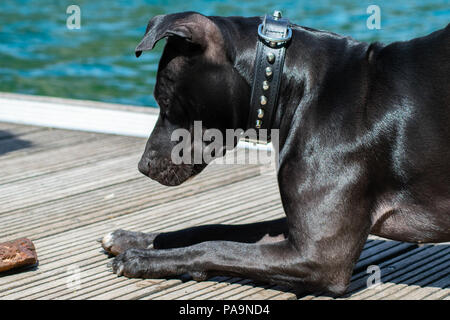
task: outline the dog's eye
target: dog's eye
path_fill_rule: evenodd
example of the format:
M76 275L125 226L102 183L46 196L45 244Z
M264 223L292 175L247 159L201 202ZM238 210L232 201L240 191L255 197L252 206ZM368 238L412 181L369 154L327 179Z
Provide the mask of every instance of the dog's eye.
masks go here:
M168 98L158 99L158 103L160 107L160 109L168 110L167 109L169 105L169 101L170 102Z

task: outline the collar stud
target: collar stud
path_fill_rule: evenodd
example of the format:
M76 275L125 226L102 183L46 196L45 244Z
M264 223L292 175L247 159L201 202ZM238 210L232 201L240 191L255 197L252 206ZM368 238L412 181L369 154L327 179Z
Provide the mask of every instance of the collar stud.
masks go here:
M281 19L282 17L282 12L277 10L275 10L273 14L273 18L276 20Z

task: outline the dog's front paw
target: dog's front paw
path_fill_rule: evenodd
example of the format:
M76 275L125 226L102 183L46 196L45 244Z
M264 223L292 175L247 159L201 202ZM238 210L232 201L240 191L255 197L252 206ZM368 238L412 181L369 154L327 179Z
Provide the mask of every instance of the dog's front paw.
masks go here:
M196 281L203 281L211 277L207 271L191 270L176 264L172 259L167 260L160 255L158 250L144 249L129 249L114 258L108 265L117 276L124 276L130 278L149 278L153 279L166 278L170 276L175 276L187 273Z
M152 248L153 241L158 234L151 234L139 232L134 232L120 229L113 232L109 233L102 238L101 243L104 250L113 255L117 255L122 253L129 249L133 248L138 249L143 249Z
M151 260L145 252L149 250L135 249L129 249L114 258L110 265L113 272L119 276L124 276L130 278L151 278L153 274L149 273Z

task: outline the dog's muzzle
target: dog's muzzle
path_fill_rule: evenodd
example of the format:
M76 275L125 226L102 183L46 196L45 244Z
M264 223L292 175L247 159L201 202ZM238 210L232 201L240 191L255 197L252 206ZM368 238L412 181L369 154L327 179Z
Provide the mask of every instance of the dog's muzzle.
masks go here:
M193 177L202 171L206 165L188 164L175 164L169 159L161 158L155 158L149 159L145 157L142 157L138 165L138 169L141 173L150 178L166 186L177 186Z

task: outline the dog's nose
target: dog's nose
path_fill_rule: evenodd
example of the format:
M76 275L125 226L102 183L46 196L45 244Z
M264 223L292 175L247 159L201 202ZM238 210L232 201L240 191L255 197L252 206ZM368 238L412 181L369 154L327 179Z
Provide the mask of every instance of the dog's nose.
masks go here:
M149 160L144 157L139 161L138 166L138 170L143 174L146 176L148 176L150 170L149 161Z

